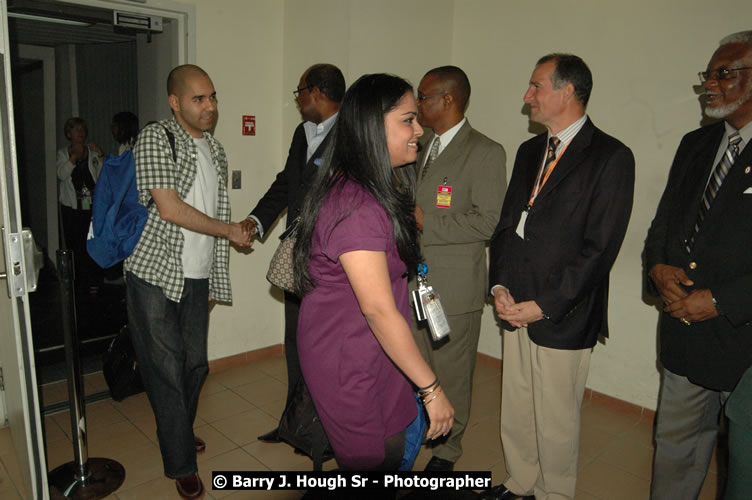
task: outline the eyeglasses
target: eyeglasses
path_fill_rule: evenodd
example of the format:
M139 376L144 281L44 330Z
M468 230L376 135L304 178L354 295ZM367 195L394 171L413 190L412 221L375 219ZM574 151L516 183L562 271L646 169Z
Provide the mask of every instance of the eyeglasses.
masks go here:
M423 102L424 100L429 99L434 97L443 96L447 94L447 92L441 92L443 93L439 93L430 95L423 95L419 93L417 97L417 101L419 102Z
M296 89L292 92L295 98L297 98L301 92L306 91L304 90L309 90L314 87L310 85L305 87Z
M701 83L704 83L710 80L718 80L716 81L736 79L736 72L744 70L752 69L752 67L741 67L739 68L722 68L717 70L700 72L698 74Z

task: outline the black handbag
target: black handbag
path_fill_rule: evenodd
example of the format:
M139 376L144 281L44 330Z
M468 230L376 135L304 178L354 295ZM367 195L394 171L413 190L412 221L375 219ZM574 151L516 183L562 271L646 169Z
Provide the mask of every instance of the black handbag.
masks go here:
M307 386L301 376L295 390L293 397L284 410L280 421L278 433L280 439L312 458L314 471L321 471L323 462L334 457L334 453L319 417Z
M103 356L103 374L112 396L115 401L120 401L131 395L143 392L144 388L140 374L139 367L127 325L124 325L114 339Z

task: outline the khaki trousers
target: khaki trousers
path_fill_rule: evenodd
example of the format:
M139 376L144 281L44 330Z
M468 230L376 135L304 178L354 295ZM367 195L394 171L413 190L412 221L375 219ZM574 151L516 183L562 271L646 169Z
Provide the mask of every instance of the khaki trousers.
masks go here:
M482 311L480 310L464 314L447 316L451 331L448 337L437 343L433 342L427 327L419 328L413 327L413 334L420 351L440 380L441 387L455 410L454 423L450 433L446 438L436 440L433 450L433 455L456 463L462 454L461 441L469 419L472 395L472 382L477 353Z
M515 331L503 333L503 360L501 418L501 437L508 478L503 483L513 492L520 495L535 495L536 499L574 499L577 471L581 407L592 349L565 350L542 347L531 341L526 327Z

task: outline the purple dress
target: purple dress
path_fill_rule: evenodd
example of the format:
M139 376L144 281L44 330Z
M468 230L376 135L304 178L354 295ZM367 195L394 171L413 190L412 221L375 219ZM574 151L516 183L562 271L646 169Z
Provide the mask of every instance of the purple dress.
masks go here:
M407 379L384 352L368 325L339 260L343 253L359 250L382 251L386 253L388 268L396 305L409 324L410 311L405 263L401 260L394 240L391 220L382 207L364 187L348 181L332 189L320 210L312 238L310 268L317 286L301 300L297 342L301 367L323 425L341 466L352 469L374 468L384 461L384 439L402 431L416 418L417 412L413 391Z

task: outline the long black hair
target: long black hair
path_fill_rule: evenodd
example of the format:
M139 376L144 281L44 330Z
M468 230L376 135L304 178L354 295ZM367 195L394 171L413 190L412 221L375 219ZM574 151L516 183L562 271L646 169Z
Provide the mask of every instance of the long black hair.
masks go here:
M414 199L413 195L414 175L412 168L402 168L399 181L391 162L387 145L384 120L385 114L397 107L404 94L414 91L412 86L402 78L386 74L363 75L346 91L322 164L315 177L304 202L294 252L295 283L298 294L302 296L315 286L309 267L311 240L320 209L332 189L346 181L352 181L366 188L382 206L392 221L394 238L400 257L411 273L415 270L420 259L417 228L414 217ZM341 218L347 217L348 213L342 213Z
M117 135L115 138L119 144L127 144L134 145L139 132L139 126L138 117L131 112L127 111L117 113L113 116L112 121L113 125L117 125Z

